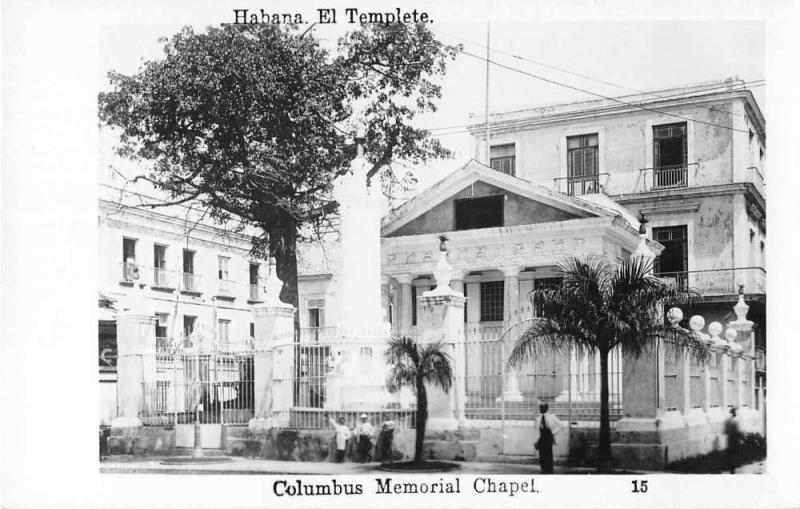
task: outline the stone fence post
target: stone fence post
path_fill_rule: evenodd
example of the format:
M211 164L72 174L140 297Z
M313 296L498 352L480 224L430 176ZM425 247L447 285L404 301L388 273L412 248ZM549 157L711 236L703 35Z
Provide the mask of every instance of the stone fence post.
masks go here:
M253 307L255 332L254 345L254 418L249 421L249 428L255 430L265 430L283 424L275 415L281 416L280 411L288 411L291 407L291 398L276 397L276 389L291 394L291 387L274 387L276 375L287 385L291 379L274 372L277 369L290 369L293 365L293 347L285 348L288 357L277 362L275 348L281 342L293 345L295 307L281 301L279 295L284 283L276 276L274 257L270 259L270 274L265 283L265 302Z
M449 430L458 428L459 421L463 422L466 397L466 371L464 321L464 307L466 299L462 293L451 288L450 283L453 271L447 259L447 252L443 241L440 250L440 258L434 270L434 275L437 285L435 289L426 292L419 298L421 306L420 327L422 334L418 343L425 344L441 342L446 353L451 356L454 377L453 384L448 395L438 387L427 387L429 416L427 425L429 430Z

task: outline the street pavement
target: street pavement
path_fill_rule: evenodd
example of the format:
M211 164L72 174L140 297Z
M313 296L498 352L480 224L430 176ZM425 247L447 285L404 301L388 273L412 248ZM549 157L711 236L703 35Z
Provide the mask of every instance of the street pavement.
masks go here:
M128 474L132 473L161 474L270 475L385 475L390 473L378 469L379 463L344 463L283 461L234 457L207 457L207 461L219 460L219 462L169 464L169 460L174 460L175 456L160 457L119 455L103 457L100 462L100 473L113 473ZM540 474L540 467L535 463L479 462L455 462L461 467L448 474L525 475ZM594 469L583 467L572 467L556 464L554 474L594 474ZM766 470L764 461L738 467L736 474L762 474ZM661 472L635 472L640 474L656 474ZM634 472L623 472L630 475Z

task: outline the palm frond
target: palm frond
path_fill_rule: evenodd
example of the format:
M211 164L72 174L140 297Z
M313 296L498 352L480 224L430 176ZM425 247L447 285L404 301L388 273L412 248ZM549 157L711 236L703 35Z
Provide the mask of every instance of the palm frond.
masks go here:
M424 346L421 351L421 363L420 370L423 380L430 384L441 387L445 392L449 391L452 385L453 380L452 359L446 352L442 351L442 343L435 343Z

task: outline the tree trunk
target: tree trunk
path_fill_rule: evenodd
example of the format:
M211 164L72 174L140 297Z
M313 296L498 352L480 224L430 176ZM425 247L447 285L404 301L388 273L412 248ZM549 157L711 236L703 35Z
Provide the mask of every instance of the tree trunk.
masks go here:
M418 380L416 385L417 393L417 400L415 449L414 462L420 464L423 460L423 450L425 435L427 416L427 396L423 380Z
M600 428L598 458L598 467L602 470L607 470L610 465L611 456L610 433L609 391L608 368L609 352L604 349L600 349L600 356L601 380L600 409Z
M285 283L280 295L282 301L299 309L299 297L296 243L297 233L297 226L294 221L281 221L281 226L271 228L269 232L269 247L270 255L276 257L276 270L278 277ZM295 329L295 337L299 336L299 313L295 313L294 317Z

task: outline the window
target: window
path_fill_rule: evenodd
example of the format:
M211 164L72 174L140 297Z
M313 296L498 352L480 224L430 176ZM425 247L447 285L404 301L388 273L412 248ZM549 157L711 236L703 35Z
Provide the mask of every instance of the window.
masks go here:
M229 271L230 257L220 256L218 258L218 279L223 280L229 280Z
M249 283L252 285L258 285L259 274L259 270L260 266L258 263L249 263Z
M154 247L154 260L153 264L154 270L154 286L159 287L168 287L166 267L166 246L155 244Z
M411 290L411 299L412 321L412 326L417 326L417 289L412 283Z
M228 344L230 339L230 327L231 321L226 319L218 319L218 340L220 344Z
M185 336L189 336L195 329L197 317L196 316L184 315L183 320L183 330Z
M503 321L504 317L504 281L493 281L491 282L484 282L480 283L480 305L481 321Z
M598 134L591 134L587 135L567 137L568 161L568 195L579 195L599 192L598 169Z
M671 281L683 288L687 285L688 257L688 243L687 226L683 225L681 226L676 226L657 228L653 228L653 238L664 246L664 250L661 255L655 260L654 269L655 275Z
M196 252L184 249L183 252L183 284L182 289L186 291L197 291L197 281L194 272L194 263L195 253Z
M162 313L156 313L155 335L158 341L159 338L167 338L168 334L167 329L168 318L168 314Z
M514 176L515 174L515 144L507 144L503 145L490 146L490 167L495 170L504 173Z
M687 148L686 123L653 126L654 188L687 187Z
M255 338L255 327L253 322L250 322L249 327L249 333L251 338Z
M132 281L138 278L138 269L136 265L136 239L127 238L123 238L123 251L122 255L123 269L123 281Z
M554 277L552 278L538 278L533 280L533 287L534 291L539 290L543 290L557 287L561 284L562 278L558 277ZM535 317L541 317L543 313L542 309L543 303L540 298L534 298L533 303Z
M323 310L319 308L308 308L308 326L312 328L317 328L322 327L322 316Z
M503 226L504 218L504 195L455 200L455 230L463 230Z

